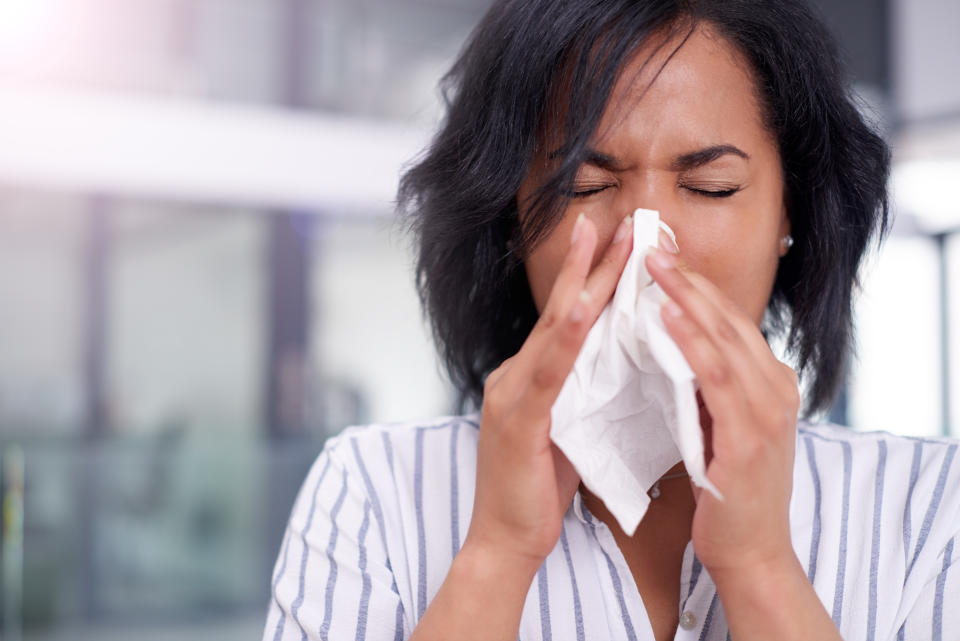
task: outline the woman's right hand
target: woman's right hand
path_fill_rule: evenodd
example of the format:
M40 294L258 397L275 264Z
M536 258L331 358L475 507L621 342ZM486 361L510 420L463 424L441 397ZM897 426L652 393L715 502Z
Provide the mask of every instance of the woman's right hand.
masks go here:
M581 213L575 223L570 246L540 317L520 350L489 375L485 383L479 435L476 492L471 522L463 548L477 549L536 569L555 546L562 529L562 519L576 492L580 479L573 467L549 438L551 409L575 361L588 332L613 293L632 247L632 218L628 216L619 225L597 266L592 268L599 235L593 223Z

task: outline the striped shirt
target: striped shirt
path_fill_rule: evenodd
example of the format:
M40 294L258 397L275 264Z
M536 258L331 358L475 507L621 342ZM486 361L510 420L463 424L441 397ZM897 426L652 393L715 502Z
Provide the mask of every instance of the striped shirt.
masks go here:
M296 499L273 573L272 594L263 637L265 641L316 639L398 641L409 637L442 583L466 533L473 505L479 417L445 417L428 424L398 424L351 427L327 441ZM960 568L952 568L960 552L960 462L956 462L958 443L947 439L917 439L800 422L790 512L793 545L817 593L845 639L960 641ZM565 516L561 537L532 582L522 611L520 640L654 640L651 626L630 570L609 529L587 510L578 492ZM678 640L727 640L727 622L713 582L688 543L682 563Z

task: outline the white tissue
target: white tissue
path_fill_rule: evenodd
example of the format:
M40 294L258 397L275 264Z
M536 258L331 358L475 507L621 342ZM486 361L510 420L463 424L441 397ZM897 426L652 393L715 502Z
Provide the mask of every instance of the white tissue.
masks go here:
M643 260L650 246L657 246L659 227L674 237L669 227L659 220L659 212L638 208L634 213L634 245L613 296L590 331L551 411L551 438L571 462L587 488L604 502L624 532L631 536L649 507L648 489L681 459L694 484L722 497L706 477L703 440L695 394L695 377L681 351L666 331L659 312L666 295L648 274Z

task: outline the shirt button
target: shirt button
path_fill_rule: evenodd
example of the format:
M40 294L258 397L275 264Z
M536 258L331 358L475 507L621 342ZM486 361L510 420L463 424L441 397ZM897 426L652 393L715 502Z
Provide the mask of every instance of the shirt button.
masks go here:
M697 622L696 616L692 611L687 611L681 614L679 623L680 627L686 630L691 630L695 627Z

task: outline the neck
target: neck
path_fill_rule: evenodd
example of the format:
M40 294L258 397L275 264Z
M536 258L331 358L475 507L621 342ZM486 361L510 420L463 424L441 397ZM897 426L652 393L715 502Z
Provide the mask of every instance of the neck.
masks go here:
M689 539L693 516L696 505L688 476L661 481L660 486L660 497L650 502L647 511L633 536L629 537L621 530L616 520L602 501L581 484L580 489L584 504L596 518L607 525L614 534L618 541L634 541L638 543L649 540L658 540L663 536L669 536L673 541L679 537L685 542ZM663 476L669 476L684 472L685 468L681 462L671 468Z
M660 534L681 538L684 543L689 540L696 503L693 494L689 477L677 478L660 482L660 497L651 501L647 511L633 536L629 537L621 530L615 519L600 499L595 496L581 483L579 488L585 505L590 512L609 527L619 542L637 541L640 546L649 539L658 539ZM703 433L705 453L705 461L708 466L712 458L712 419L699 390L696 395L699 412L699 420ZM678 462L665 473L661 478L686 471L682 462Z

